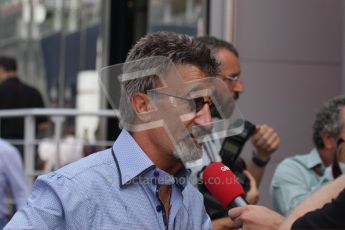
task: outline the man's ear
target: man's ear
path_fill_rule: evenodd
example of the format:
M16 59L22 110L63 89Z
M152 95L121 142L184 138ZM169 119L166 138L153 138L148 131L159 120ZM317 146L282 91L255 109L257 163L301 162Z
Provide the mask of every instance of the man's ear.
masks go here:
M140 93L136 93L132 96L131 101L132 105L134 110L139 118L142 120L147 121L149 120L151 116L150 116L149 112L153 111L153 107L150 102L149 97L146 95L148 94Z
M325 130L323 131L322 131L321 135L324 145L325 148L328 149L332 149L336 146L336 142L335 138L327 131Z

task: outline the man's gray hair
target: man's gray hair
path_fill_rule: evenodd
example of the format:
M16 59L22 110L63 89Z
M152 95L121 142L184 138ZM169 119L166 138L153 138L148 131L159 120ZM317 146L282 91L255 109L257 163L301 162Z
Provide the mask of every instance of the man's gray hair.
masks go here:
M213 58L209 49L203 44L186 35L169 32L158 32L149 34L139 40L129 52L125 63L158 56L166 57L174 64L190 64L195 66L209 75L216 75L219 70L219 66L215 59ZM128 122L133 121L134 117L133 111L130 98L137 92L145 93L149 90L155 88L158 81L158 75L153 75L123 82L124 92L122 89L119 107L121 115L120 127L124 125L124 121Z
M337 138L339 135L344 124L342 122L340 118L341 110L345 105L345 97L336 97L325 103L318 113L316 114L316 118L314 122L313 129L313 142L317 149L324 149L324 143L322 139L322 132L325 131L329 132L333 137Z
M213 55L217 57L217 54L220 49L226 49L231 53L233 53L238 59L239 57L239 53L238 51L232 43L219 39L215 37L209 36L204 36L200 37L197 37L194 39L206 45L211 51Z

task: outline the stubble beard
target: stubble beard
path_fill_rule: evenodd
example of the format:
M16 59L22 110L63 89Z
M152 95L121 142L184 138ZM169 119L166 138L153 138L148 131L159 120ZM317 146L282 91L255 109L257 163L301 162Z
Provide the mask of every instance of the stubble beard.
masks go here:
M178 142L178 146L173 152L173 153L175 157L180 159L183 163L191 162L202 158L202 145L194 142L192 138L190 137L182 139Z

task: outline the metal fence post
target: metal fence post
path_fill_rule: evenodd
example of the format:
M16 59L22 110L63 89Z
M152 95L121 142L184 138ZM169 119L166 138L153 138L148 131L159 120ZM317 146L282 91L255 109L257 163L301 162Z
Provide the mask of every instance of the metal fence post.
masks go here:
M54 166L54 170L55 170L59 168L61 163L60 158L60 146L62 135L62 127L63 123L65 120L65 118L61 116L53 116L51 119L54 124L54 142L56 145L55 159Z
M34 147L35 139L35 120L33 115L26 115L24 119L24 149L25 171L26 173L29 190L31 191L35 176L35 172L34 174L35 168L35 150L34 152L35 145Z

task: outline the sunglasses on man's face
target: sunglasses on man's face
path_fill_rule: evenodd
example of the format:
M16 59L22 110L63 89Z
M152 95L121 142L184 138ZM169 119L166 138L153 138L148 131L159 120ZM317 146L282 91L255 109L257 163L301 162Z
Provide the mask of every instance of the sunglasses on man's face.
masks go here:
M194 108L196 113L200 111L205 106L203 105L208 104L210 108L211 108L213 104L211 100L207 100L203 97L191 98L187 98L178 96L165 93L154 91L154 93L171 97L183 100L188 102L190 106L191 109Z
M209 99L207 100L203 97L199 97L192 99L195 105L195 109L197 113L198 112L203 108L205 104L208 104L209 108L211 108L213 104L211 100Z

